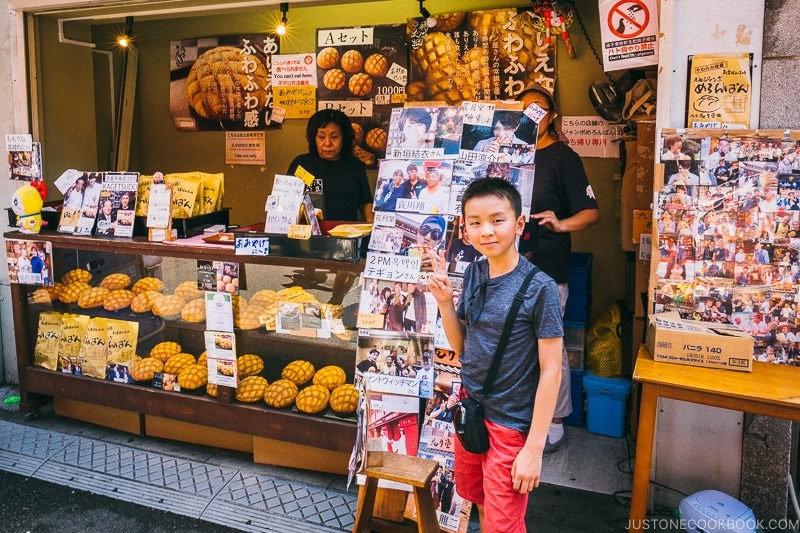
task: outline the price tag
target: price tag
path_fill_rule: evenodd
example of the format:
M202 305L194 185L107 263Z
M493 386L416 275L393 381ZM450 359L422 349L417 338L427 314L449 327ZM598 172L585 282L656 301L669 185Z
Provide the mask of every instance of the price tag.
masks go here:
M314 175L309 172L301 166L298 166L294 173L296 177L300 178L306 185L310 185L314 179Z
M269 255L269 237L235 237L235 255L265 256Z
M312 228L310 225L300 224L293 224L289 226L287 235L289 239L309 240L312 234Z

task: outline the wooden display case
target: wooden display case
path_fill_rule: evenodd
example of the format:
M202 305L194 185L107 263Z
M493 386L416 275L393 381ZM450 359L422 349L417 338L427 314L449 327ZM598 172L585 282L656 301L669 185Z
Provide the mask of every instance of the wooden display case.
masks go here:
M241 403L234 399L234 389L221 386L218 397L160 390L140 384L129 384L53 371L33 365L39 313L51 310L95 316L105 316L139 322L139 354L145 357L158 341L175 340L196 357L204 350L204 324L164 320L149 313L137 314L129 310L106 312L103 308L81 309L75 304L36 304L30 296L37 287L12 283L12 293L21 403L20 408L24 414L36 415L39 409L54 399L58 414L123 429L130 432L253 452L255 461L344 473L356 434L355 418L338 417L331 413L313 416L290 409L273 409L263 402ZM178 278L170 283L164 273L165 295L178 282L196 278L196 260L238 261L246 270L247 290L241 290L244 297L261 289L282 289L265 285L263 273L279 266L313 267L322 270L363 271L363 262L304 259L285 257L236 255L233 247L201 247L148 242L140 238L112 240L51 233L28 235L13 231L5 234L5 238L52 243L54 279L58 280L66 271L100 262L135 276L143 275L154 258L180 262ZM263 376L270 382L279 378L283 366L296 359L310 360L317 369L327 365L338 365L344 369L349 383L353 381L356 350L354 335L348 340L311 338L266 332L263 326L257 330L236 330L237 354L256 353L266 361ZM324 451L326 462L310 465L303 460L310 449ZM102 276L96 276L91 284L95 286ZM280 454L272 453L279 443Z

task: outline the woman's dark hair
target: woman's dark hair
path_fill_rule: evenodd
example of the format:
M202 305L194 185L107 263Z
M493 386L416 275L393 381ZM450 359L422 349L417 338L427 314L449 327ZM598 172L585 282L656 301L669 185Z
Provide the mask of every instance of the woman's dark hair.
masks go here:
M546 111L551 112L555 112L555 103L552 94L544 87L539 84L533 86L525 89L515 97L517 101L522 101L523 97L528 94L539 94L545 98L548 106ZM547 133L555 139L558 139L558 132L555 124L553 120L549 120Z
M315 155L319 156L316 144L316 138L318 130L332 123L338 125L342 133L342 148L341 152L342 156L349 156L352 152L355 133L352 127L350 119L342 112L338 110L329 109L325 109L317 112L311 116L307 124L306 133L306 137L309 147L309 152Z
M410 121L419 124L424 124L426 127L426 131L430 128L432 121L431 116L425 108L415 108L404 108L400 116L400 128L402 129L405 125L406 121Z
M522 210L522 203L520 194L514 186L509 182L500 178L482 178L472 182L467 188L463 194L461 199L462 205L462 212L466 213L465 206L471 200L477 198L489 196L494 196L498 198L507 200L513 209L516 217L521 216Z

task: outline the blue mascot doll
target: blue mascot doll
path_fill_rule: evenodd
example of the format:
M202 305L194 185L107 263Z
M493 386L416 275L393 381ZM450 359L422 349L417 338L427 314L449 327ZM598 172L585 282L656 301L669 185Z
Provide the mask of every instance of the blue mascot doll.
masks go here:
M26 185L17 189L12 196L12 210L17 216L17 225L22 233L35 234L39 234L42 224L42 217L41 213L43 205L43 201L39 191L34 186Z

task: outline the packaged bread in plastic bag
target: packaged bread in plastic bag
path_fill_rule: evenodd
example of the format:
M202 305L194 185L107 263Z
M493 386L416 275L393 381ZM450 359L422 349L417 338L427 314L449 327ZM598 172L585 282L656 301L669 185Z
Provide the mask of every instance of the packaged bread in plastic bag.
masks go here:
M34 365L49 369L55 371L58 366L58 345L60 337L62 324L62 318L61 313L55 312L42 312L39 317L36 343L34 351Z
M200 210L202 198L202 180L199 172L190 172L188 173L172 173L164 175L165 182L172 186L172 216L176 218L188 218L200 214Z
M78 359L84 335L89 321L89 317L85 315L71 314L64 313L62 317L61 333L59 338L58 347L58 355L62 368L62 372L80 374L81 372Z
M117 381L128 382L130 379L122 379L130 376L130 371L132 370L136 353L139 323L134 321L114 320L108 320L106 337L107 341L107 354L106 359L108 365L115 365L114 372ZM124 371L119 367L124 367Z
M83 338L78 357L82 375L104 379L106 375L107 347L106 341L107 333L107 325L108 319L98 317L94 317L89 319Z

